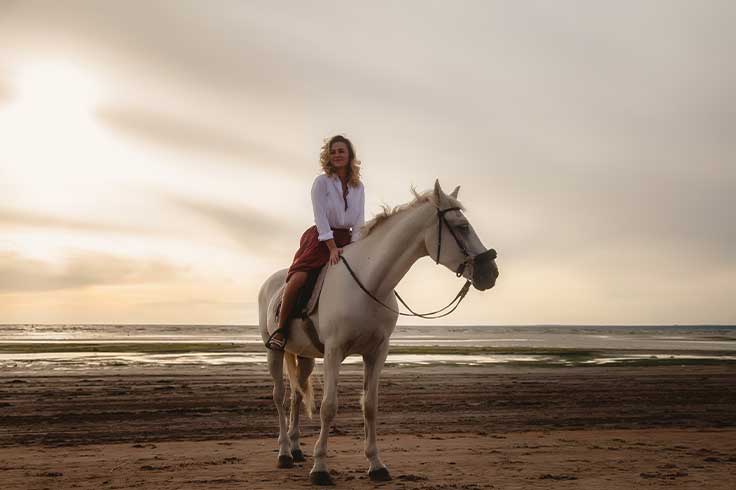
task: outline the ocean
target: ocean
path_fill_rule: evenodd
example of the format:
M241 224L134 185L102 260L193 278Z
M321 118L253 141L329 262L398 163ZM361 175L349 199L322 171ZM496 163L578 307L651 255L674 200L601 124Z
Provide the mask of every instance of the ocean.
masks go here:
M576 326L554 325L526 326L423 326L398 326L391 339L392 348L386 365L402 367L436 365L478 366L482 365L535 366L606 366L654 364L699 364L736 362L736 326L712 325L686 326ZM0 369L6 372L63 372L94 369L109 371L123 367L146 368L206 367L227 365L240 366L265 364L266 354L256 326L210 325L174 325L15 324L0 326ZM345 359L345 364L358 364L363 362L358 355Z

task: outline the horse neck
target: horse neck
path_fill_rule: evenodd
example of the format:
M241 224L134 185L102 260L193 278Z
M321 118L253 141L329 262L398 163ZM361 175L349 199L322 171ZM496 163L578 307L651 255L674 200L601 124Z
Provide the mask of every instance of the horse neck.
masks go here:
M360 276L365 278L364 283L367 289L372 292L379 298L385 298L390 294L418 259L428 254L424 242L424 232L434 208L431 203L425 203L414 208L408 209L388 218L386 222L382 224L363 240L358 241L363 246L359 253L361 265Z

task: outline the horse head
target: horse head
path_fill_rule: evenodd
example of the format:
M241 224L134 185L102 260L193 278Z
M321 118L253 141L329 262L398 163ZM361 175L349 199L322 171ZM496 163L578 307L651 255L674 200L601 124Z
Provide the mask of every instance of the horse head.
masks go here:
M438 263L470 281L475 288L482 291L493 287L499 274L498 268L496 264L496 251L492 249L486 249L470 223L463 213L463 208L457 199L459 186L450 194L445 194L437 180L430 200L438 211L432 225L425 230L424 241L428 255Z

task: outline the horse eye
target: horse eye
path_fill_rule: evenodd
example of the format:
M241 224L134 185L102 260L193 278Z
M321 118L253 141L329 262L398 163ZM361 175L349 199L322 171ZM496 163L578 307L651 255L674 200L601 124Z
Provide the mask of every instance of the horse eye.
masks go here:
M465 223L467 224L462 224L458 226L458 228L461 232L465 233L469 232L470 226L469 228L469 224Z

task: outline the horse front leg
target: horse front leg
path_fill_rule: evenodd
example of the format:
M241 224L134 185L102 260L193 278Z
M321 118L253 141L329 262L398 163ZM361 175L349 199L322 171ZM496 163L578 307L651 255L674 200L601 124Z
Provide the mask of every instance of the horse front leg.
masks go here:
M287 433L287 418L286 416L287 404L285 384L283 377L283 363L284 353L280 351L268 350L268 361L269 371L273 379L274 384L273 395L273 400L276 406L279 426L279 433L278 442L279 448L277 468L289 468L293 467L293 459L290 452L289 439Z
M305 462L305 457L300 447L300 414L303 397L301 390L292 387L292 392L289 427L288 435L291 449L291 456L295 462ZM301 387L305 386L309 383L309 379L314 367L315 361L311 358L299 357L298 366L298 382ZM311 397L306 401L311 405Z
M378 403L378 391L380 374L385 362L388 351L388 342L385 342L377 352L371 355L364 355L364 390L362 402L365 428L365 455L369 462L369 476L372 481L386 481L391 480L390 473L379 457L379 452L376 439L376 422Z
M326 348L324 359L324 392L320 410L321 426L319 437L315 445L314 454L315 461L310 474L310 481L316 485L334 485L334 481L330 475L327 464L327 442L330 428L337 412L338 403L337 396L337 389L340 365L343 359L343 355L339 350L332 348Z

